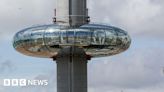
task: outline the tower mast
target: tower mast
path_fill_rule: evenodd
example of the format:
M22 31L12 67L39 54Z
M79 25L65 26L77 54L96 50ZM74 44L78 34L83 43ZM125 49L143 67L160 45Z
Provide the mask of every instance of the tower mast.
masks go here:
M87 58L85 52L82 48L73 47L69 47L67 48L61 49L58 54L56 58L57 68L57 92L87 92Z
M89 21L88 13L87 4L86 0L57 0L57 6L55 10L55 13L54 22L61 25L74 27L78 27L82 25L87 24Z
M62 49L58 52L57 58L56 56L55 60L56 58L57 68L57 92L87 92L87 58L84 50L76 47L70 47ZM57 0L57 6L55 10L55 21L53 21L57 24L70 27L80 27L80 26L88 23L89 21L88 13L87 4L86 0Z

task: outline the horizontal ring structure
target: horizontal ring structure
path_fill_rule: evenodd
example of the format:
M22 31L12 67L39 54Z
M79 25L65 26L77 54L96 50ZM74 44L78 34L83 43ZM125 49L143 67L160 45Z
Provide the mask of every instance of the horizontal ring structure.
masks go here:
M76 46L85 50L86 54L90 55L94 57L105 56L109 56L117 54L126 50L129 48L131 41L130 36L123 30L119 28L111 26L95 24L86 24L77 28L68 27L55 24L50 24L52 25L43 25L27 28L23 30L18 32L14 37L13 45L15 49L21 53L25 54L25 55L37 57L49 58L57 55L59 50L63 48L72 46Z

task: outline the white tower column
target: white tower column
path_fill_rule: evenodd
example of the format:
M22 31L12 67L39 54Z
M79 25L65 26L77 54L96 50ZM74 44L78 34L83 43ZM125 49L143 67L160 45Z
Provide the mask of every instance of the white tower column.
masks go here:
M61 24L59 25L72 26L80 26L84 24L88 23L88 13L86 0L57 0L56 16L55 19L56 17L56 23Z

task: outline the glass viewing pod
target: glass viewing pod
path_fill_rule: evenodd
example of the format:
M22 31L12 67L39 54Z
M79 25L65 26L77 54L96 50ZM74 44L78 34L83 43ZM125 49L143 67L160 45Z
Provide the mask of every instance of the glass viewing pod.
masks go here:
M117 54L124 51L129 48L131 41L130 37L127 32L123 30L116 27L106 25L92 24L86 24L77 28L73 28L54 24L50 25L43 25L27 28L17 33L14 37L13 45L16 50L26 55L38 57L49 58L55 56L61 48L63 48L71 46L76 46L85 50L86 54L90 55L93 57L105 56L109 56Z

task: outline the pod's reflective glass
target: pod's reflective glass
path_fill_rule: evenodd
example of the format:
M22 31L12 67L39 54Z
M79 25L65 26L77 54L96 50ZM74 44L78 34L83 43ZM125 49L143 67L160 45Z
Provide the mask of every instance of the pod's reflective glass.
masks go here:
M60 49L70 46L76 46L80 48L83 48L86 52L88 54L94 57L103 56L108 56L117 54L126 50L130 46L131 40L128 34L124 30L111 26L95 24L87 24L82 26L78 28L72 28L54 24L51 25L44 25L27 28L17 33L14 37L13 45L16 50L26 55L38 57L45 57L47 58L52 57L56 55Z

